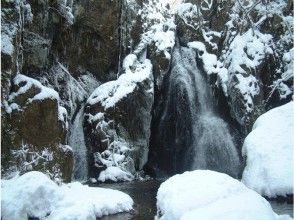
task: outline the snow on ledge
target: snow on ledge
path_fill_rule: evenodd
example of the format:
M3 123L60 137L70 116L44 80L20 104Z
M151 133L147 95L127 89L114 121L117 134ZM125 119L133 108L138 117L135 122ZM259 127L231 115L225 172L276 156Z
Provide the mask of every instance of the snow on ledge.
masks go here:
M25 220L29 217L37 217L41 219L54 220L82 219L93 220L102 216L132 210L133 200L126 194L116 190L106 189L98 187L89 187L77 182L59 186L47 177L46 175L36 171L31 171L19 177L8 180L1 180L1 187L2 192L1 199L1 218L4 220Z
M25 93L31 88L34 86L39 89L41 91L32 98L28 101L31 102L34 100L43 100L48 98L51 99L59 100L59 94L53 89L43 86L39 81L21 74L17 74L15 78L13 80L14 84L19 86L19 88L17 92L14 92L10 94L9 99L11 102L17 96Z
M134 65L135 59L132 53L125 58L124 65L126 73L122 74L117 80L108 82L101 85L91 94L87 101L88 104L93 105L100 102L105 109L105 110L112 107L120 100L125 97L129 94L133 92L137 85L137 83L144 81L145 79L152 78L152 66L151 62L147 58L144 62L135 64L135 69L132 69L129 67Z
M123 171L120 167L117 167L111 166L109 167L108 167L99 174L98 181L104 182L108 180L116 182L119 181L131 181L135 178L134 177L131 173Z
M155 219L160 220L193 220L197 219L206 220L234 220L238 219L247 220L282 220L292 219L287 215L283 215L279 216L275 213L273 211L269 203L257 193L247 187L237 180L225 174L207 170L194 170L196 171L186 172L182 174L176 175L161 184L157 194L157 215Z
M251 132L246 138L242 150L242 154L247 157L246 166L243 173L242 182L250 188L261 194L269 197L284 196L287 194L293 194L293 176L294 158L293 154L294 150L294 140L293 136L294 126L294 103L292 100L291 102L282 106L273 109L260 116L256 121Z

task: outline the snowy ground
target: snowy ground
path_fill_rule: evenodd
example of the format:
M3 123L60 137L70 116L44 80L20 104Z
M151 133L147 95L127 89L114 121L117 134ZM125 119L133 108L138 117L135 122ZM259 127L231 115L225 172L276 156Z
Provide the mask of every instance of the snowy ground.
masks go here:
M243 155L247 157L246 166L243 173L242 182L250 188L261 194L269 197L284 196L287 194L293 194L293 172L294 160L293 156L294 146L294 138L293 134L294 126L294 101L273 109L260 116L256 121L250 134L246 138L242 150Z
M225 174L207 170L194 170L196 171L186 172L182 174L173 176L163 183L161 185L157 194L157 214L156 218L162 220L193 220L197 219L206 220L212 220L216 219L221 220L234 220L238 219L247 220L283 220L292 219L287 215L282 215L278 216L271 208L270 204L261 196L238 181Z
M1 198L1 219L6 220L26 220L30 217L37 217L46 220L71 220L75 219L84 220L94 220L98 217L105 215L113 214L132 210L133 200L126 194L116 190L106 189L97 187L93 188L83 185L77 182L59 186L48 178L46 175L36 171L31 171L19 177L14 178L10 180L1 180L1 187L2 193Z

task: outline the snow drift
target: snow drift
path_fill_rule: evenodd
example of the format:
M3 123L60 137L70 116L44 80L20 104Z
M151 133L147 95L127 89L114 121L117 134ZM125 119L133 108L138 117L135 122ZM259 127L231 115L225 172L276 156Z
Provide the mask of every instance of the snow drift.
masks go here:
M247 156L246 166L243 173L242 182L250 188L261 194L269 197L284 196L287 194L293 194L293 172L294 160L293 156L294 144L293 132L294 128L294 101L273 109L260 116L256 121L251 132L246 138L242 150L243 156Z
M46 175L36 171L31 171L19 177L14 178L10 180L1 180L1 187L2 192L1 199L1 219L6 220L25 220L29 217L36 217L41 219L54 220L64 220L71 219L88 220L95 219L102 216L132 210L133 200L126 194L116 190L107 189L96 187L94 188L83 185L77 182L63 185L60 187L46 176Z
M195 219L208 220L220 219L227 220L234 220L238 219L249 220L257 220L261 219L265 220L286 219L292 219L287 215L279 216L273 212L269 203L257 193L249 189L239 181L225 174L207 170L194 170L196 171L186 172L182 174L173 176L163 183L161 185L157 194L157 214L156 218L162 220L191 220Z

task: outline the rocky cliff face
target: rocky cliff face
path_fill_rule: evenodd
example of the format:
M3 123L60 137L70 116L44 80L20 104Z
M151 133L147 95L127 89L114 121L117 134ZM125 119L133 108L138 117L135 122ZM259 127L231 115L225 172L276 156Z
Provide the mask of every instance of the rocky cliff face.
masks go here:
M8 175L13 171L25 172L32 169L47 172L54 178L70 182L74 162L73 153L67 145L76 116L84 105L84 133L88 155L90 175L101 180L128 180L133 178L136 172L141 171L149 155L147 171L156 171L157 160L164 159L165 155L158 152L159 148L170 150L168 146L159 146L157 133L159 121L166 102L164 95L172 66L171 61L175 45L194 48L198 65L214 96L214 104L221 117L230 124L230 131L239 139L249 132L255 119L266 110L290 101L293 91L293 73L292 69L294 56L293 41L293 2L278 0L265 1L229 0L218 1L214 0L202 1L194 0L183 2L175 1L167 5L168 1L159 2L142 0L114 1L104 0L100 1L58 0L26 1L2 1L1 69L2 75L1 95L2 109L2 173Z
M132 38L137 38L132 27L138 24L133 9L120 1L46 1L3 1L2 6L2 48L1 52L2 70L2 83L1 92L3 126L2 127L3 165L2 173L7 174L13 171L19 171L24 172L31 169L42 170L51 174L58 173L63 181L70 181L72 173L73 160L71 151L69 147L61 147L68 145L68 136L71 132L72 122L77 111L90 94L100 83L116 78L121 54L126 54ZM27 156L33 154L41 156L45 149L54 156L37 163L36 156ZM41 87L45 92L52 91L58 95L53 99L46 97L39 99L34 99L35 96L43 96ZM128 31L122 35L122 29L126 24L126 18L135 22L128 22ZM25 152L26 156L20 159L13 151L19 151ZM60 108L64 114L64 122L60 121ZM21 75L24 79L20 82L15 83ZM44 170L40 164L48 166ZM120 43L123 39L127 43ZM127 48L120 48L122 44ZM139 7L137 2L134 6ZM128 18L131 13L132 17Z

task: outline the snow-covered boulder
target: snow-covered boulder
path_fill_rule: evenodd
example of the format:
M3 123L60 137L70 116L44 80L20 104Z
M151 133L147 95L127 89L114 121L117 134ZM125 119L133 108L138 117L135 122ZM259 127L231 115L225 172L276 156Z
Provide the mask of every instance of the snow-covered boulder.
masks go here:
M19 177L14 178L10 180L1 180L1 219L6 220L27 220L29 216L41 219L54 220L84 219L91 220L106 215L132 210L133 200L126 194L116 190L107 189L96 187L89 187L77 182L59 186L48 178L46 175L36 171L31 171Z
M271 110L260 116L254 124L253 129L246 138L243 147L242 152L246 159L246 166L243 173L242 182L250 188L261 194L269 197L284 196L288 194L293 194L293 174L294 158L293 154L294 150L294 140L293 136L294 126L294 103L293 101L289 103Z
M68 124L67 119L67 110L60 105L60 101L58 93L53 89L43 86L39 81L18 73L13 80L12 91L9 96L8 100L4 103L5 111L7 115L5 123L10 127L3 132L2 153L2 158L4 162L4 173L12 171L17 171L22 173L33 170L37 170L51 174L52 178L65 181L71 181L72 165L72 151L66 144L66 137Z
M269 203L257 193L249 189L243 184L237 180L225 174L207 170L194 170L196 171L186 172L182 174L173 176L163 183L161 185L157 194L157 214L156 218L162 220L193 220L197 219L206 220L212 220L216 219L223 220L234 220L238 219L251 220L257 220L261 219L265 220L288 219L292 219L288 216L279 216L273 212Z
M111 168L101 174L99 180L103 181L110 180L130 180L135 171L142 169L147 160L149 142L152 104L153 104L153 83L152 66L149 60L139 62L136 58L136 56L131 54L124 61L124 72L117 80L104 83L95 90L88 99L85 109L85 120L84 127L87 147L93 158L90 162L90 175L97 178L100 171L110 167L119 167L120 171ZM108 175L110 174L118 174L118 176ZM129 174L122 175L125 171Z

